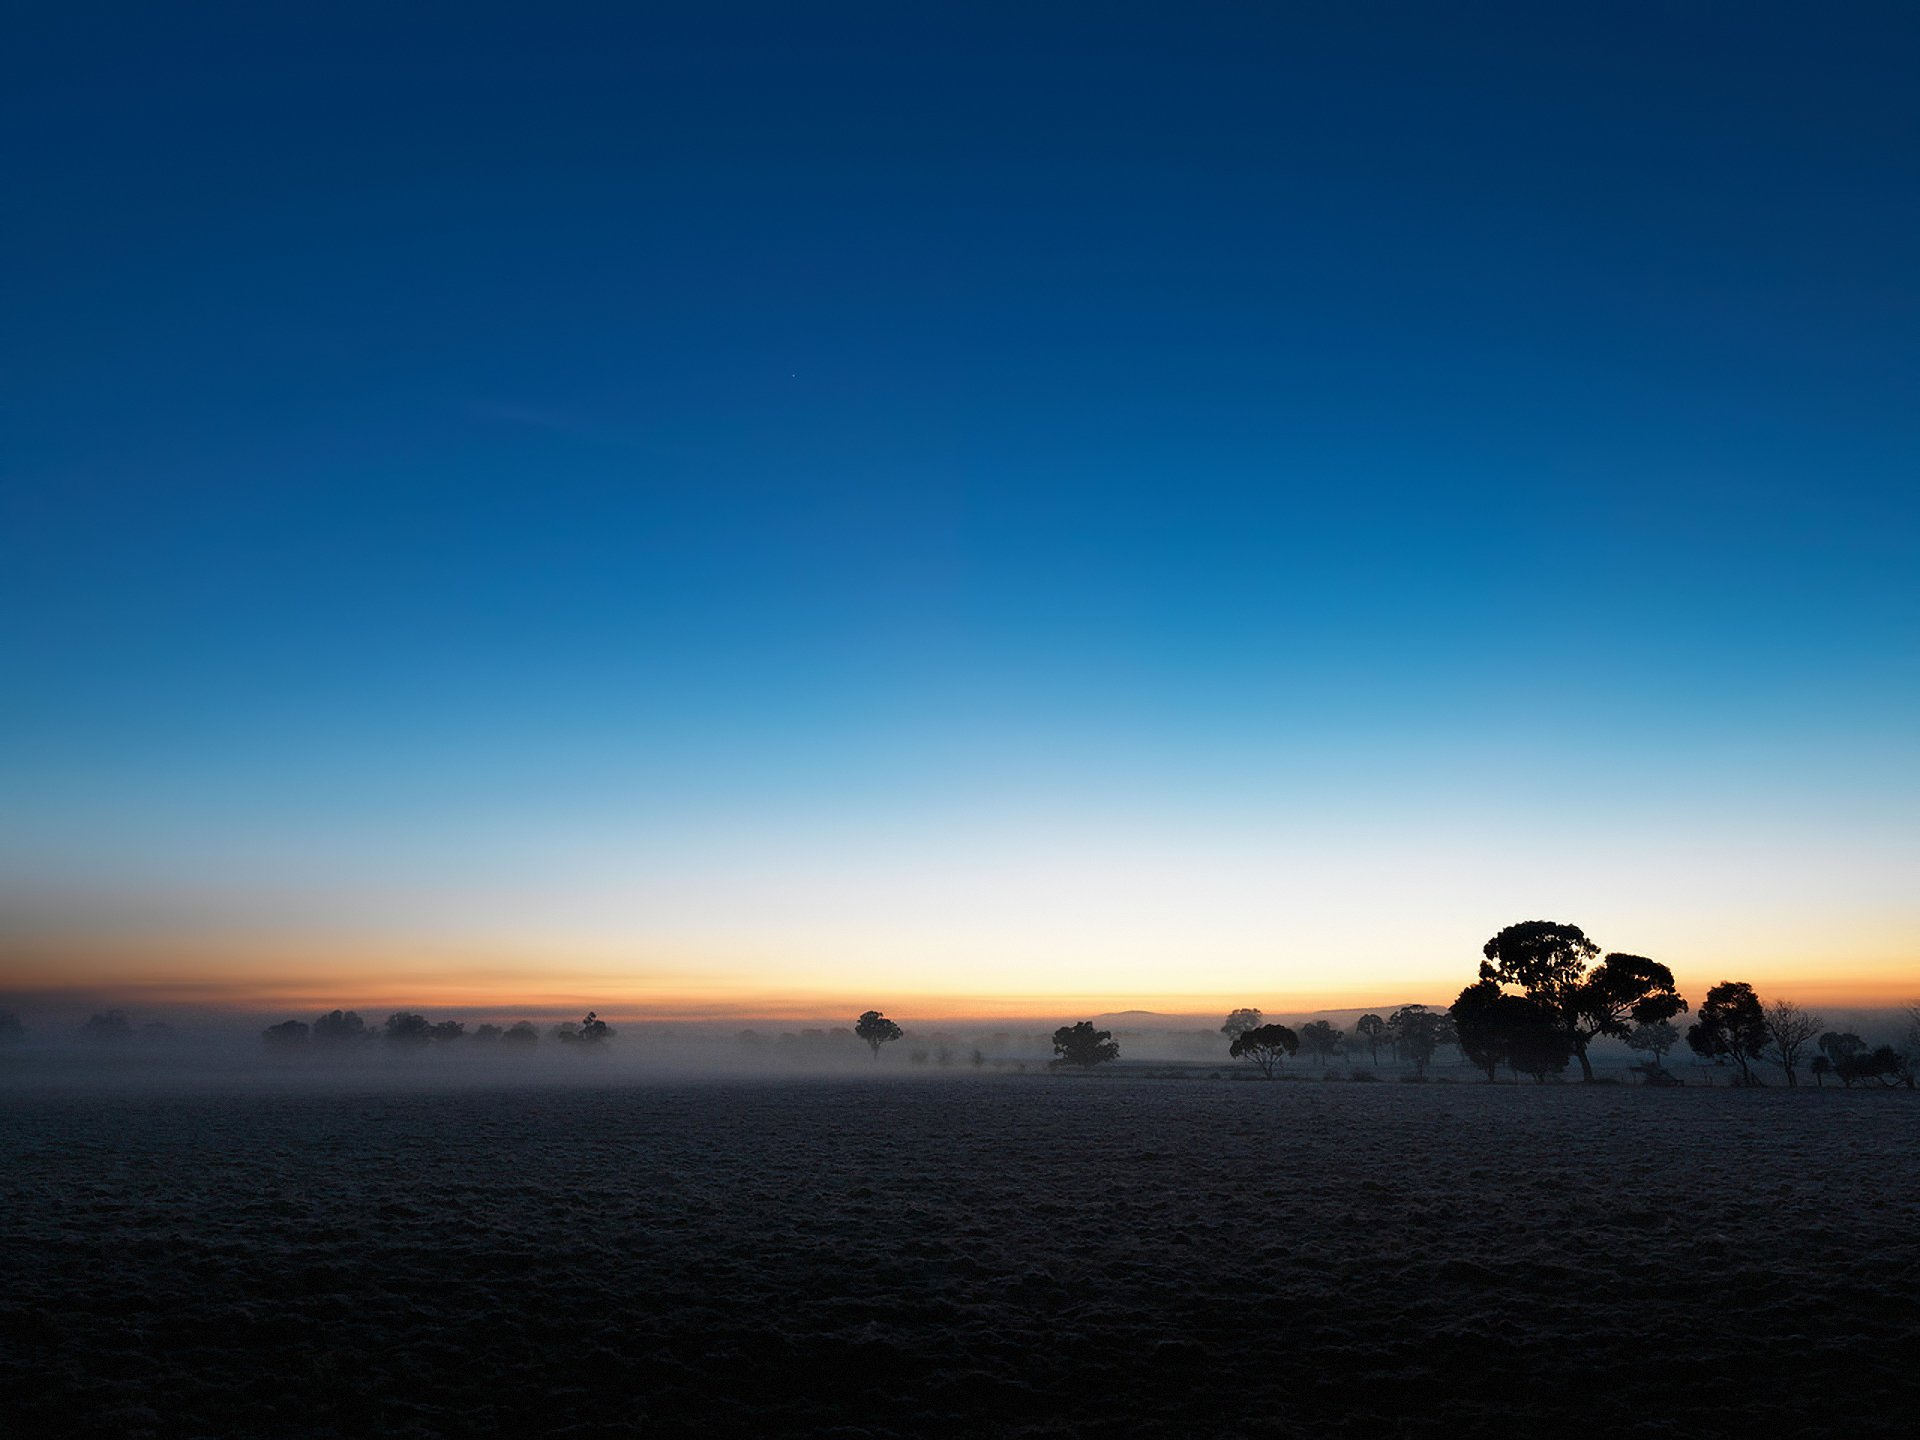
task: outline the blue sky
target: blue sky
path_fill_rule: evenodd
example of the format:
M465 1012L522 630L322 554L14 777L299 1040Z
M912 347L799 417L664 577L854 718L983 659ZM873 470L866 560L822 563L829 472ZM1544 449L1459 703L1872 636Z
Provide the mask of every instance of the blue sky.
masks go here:
M22 16L0 90L10 215L0 230L0 528L0 813L9 932L416 936L668 976L679 989L803 986L839 953L872 953L848 981L954 994L978 983L1161 995L1437 976L1519 912L1614 916L1621 947L1874 976L1915 962L1917 365L1920 23L1906 7L1050 7L872 7L208 8L191 15L55 5ZM1307 853L1342 883L1266 890L1258 877ZM1378 922L1348 946L1330 895L1363 896ZM1420 856L1466 863L1443 886Z

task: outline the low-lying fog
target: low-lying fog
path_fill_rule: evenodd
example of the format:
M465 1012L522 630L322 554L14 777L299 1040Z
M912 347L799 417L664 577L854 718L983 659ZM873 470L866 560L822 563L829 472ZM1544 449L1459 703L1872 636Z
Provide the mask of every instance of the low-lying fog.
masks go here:
M929 1024L903 1022L900 1036L873 1049L847 1021L734 1023L555 1017L464 1016L457 1012L350 1012L285 1017L185 1014L154 1009L40 1009L0 1007L0 1087L103 1086L418 1087L622 1082L667 1079L859 1075L883 1077L1046 1074L1054 1057L1052 1034L1062 1019ZM1101 1071L1258 1080L1252 1065L1229 1057L1227 1036L1196 1017L1130 1012L1091 1018L1120 1044L1118 1060ZM1375 1048L1349 1035L1347 1052L1320 1059L1301 1053L1282 1064L1277 1080L1392 1080L1413 1078L1414 1068L1384 1044ZM1828 1011L1827 1028L1855 1031L1873 1045L1897 1040L1906 1018L1899 1010ZM1602 1041L1592 1051L1601 1078L1638 1079L1631 1067L1642 1058L1618 1042ZM1436 1052L1425 1078L1471 1084L1482 1078L1453 1045ZM1725 1083L1726 1071L1695 1059L1682 1044L1666 1063L1686 1083ZM1319 1018L1351 1030L1359 1010L1268 1017L1296 1027Z

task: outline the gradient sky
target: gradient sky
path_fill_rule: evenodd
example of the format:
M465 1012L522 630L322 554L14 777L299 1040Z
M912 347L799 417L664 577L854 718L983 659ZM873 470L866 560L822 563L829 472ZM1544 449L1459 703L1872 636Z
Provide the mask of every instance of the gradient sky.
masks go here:
M1030 1002L1447 1000L1501 924L1543 916L1668 962L1695 991L1729 974L1809 995L1920 990L1920 17L1911 6L960 6L98 7L16 7L0 58L0 535L0 991L82 986L251 1004L589 997L639 1008L856 999L977 1011Z

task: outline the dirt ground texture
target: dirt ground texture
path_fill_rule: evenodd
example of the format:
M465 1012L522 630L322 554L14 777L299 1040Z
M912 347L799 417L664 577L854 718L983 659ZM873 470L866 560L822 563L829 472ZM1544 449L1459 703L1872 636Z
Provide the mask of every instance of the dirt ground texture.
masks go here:
M1917 1435L1920 1422L1920 1097L1908 1092L1228 1082L1095 1075L384 1093L0 1095L1 1430L76 1437L669 1435L1012 1436L1527 1436L1575 1427L1591 1435Z

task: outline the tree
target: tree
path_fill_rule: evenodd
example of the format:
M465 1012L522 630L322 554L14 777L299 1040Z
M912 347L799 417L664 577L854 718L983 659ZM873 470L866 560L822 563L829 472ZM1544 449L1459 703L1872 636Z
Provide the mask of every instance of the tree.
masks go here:
M502 1027L494 1023L482 1023L476 1028L472 1038L477 1042L498 1042L504 1033Z
M1558 1017L1541 1004L1525 996L1503 992L1494 980L1484 979L1463 990L1449 1010L1462 1053L1493 1082L1499 1065L1505 1062L1517 1074L1529 1074L1538 1082L1564 1069L1571 1055L1571 1044Z
M465 1033L464 1023L452 1020L447 1020L431 1025L430 1035L433 1040L442 1042L460 1039Z
M1262 1012L1256 1008L1242 1008L1231 1011L1219 1031L1231 1041L1245 1033L1261 1026L1263 1022Z
M1594 1079L1587 1048L1592 1040L1603 1035L1624 1039L1631 1035L1631 1023L1644 1024L1670 1020L1688 1009L1687 1001L1677 993L1669 967L1642 956L1612 951L1568 995L1566 1007L1569 1036L1586 1080Z
M1508 1063L1516 1074L1530 1075L1538 1083L1544 1083L1548 1075L1556 1075L1565 1069L1573 1053L1571 1038L1562 1020L1546 1006L1522 996L1502 996L1503 1023L1508 1049Z
M1830 1068L1836 1069L1842 1061L1864 1052L1867 1048L1863 1039L1853 1032L1824 1032L1818 1038L1816 1044L1819 1051L1831 1061Z
M1685 1037L1690 1048L1703 1057L1719 1061L1731 1059L1739 1068L1741 1086L1759 1083L1751 1070L1751 1063L1760 1057L1770 1040L1762 1005L1749 983L1728 981L1712 987L1699 1010L1697 1022L1689 1026Z
M1797 1087L1796 1067L1803 1051L1819 1030L1822 1022L1820 1018L1788 1000L1777 1000L1766 1005L1764 1011L1765 1023L1771 1047L1768 1058L1783 1068L1789 1087Z
M1116 1059L1120 1049L1107 1030L1096 1029L1091 1021L1082 1021L1070 1026L1061 1026L1053 1032L1052 1043L1057 1057L1049 1063L1052 1068L1075 1066L1087 1069Z
M1339 1053L1345 1038L1343 1031L1324 1020L1314 1020L1303 1025L1299 1033L1299 1044L1310 1053L1318 1057L1323 1070L1332 1055Z
M1380 1041L1387 1032L1387 1023L1378 1014L1365 1014L1355 1024L1355 1035L1368 1046L1371 1062L1376 1068L1378 1065L1378 1048Z
M134 1032L125 1014L117 1009L102 1013L95 1013L81 1028L81 1033L84 1038L97 1041L101 1040L114 1041L130 1038Z
M1450 1009L1462 1052L1471 1063L1485 1072L1489 1084L1494 1082L1498 1066L1506 1060L1508 1051L1500 1007L1503 1001L1516 998L1505 995L1493 980L1482 980L1464 988Z
M1506 927L1484 945L1480 978L1516 987L1558 1019L1587 1080L1594 1079L1587 1046L1599 1035L1627 1036L1629 1020L1646 1022L1667 1019L1687 1009L1686 1002L1676 993L1669 968L1642 956L1612 952L1589 974L1587 968L1600 951L1578 926L1562 922L1530 921Z
M1578 926L1560 922L1532 921L1509 925L1485 943L1479 978L1519 988L1537 1000L1546 998L1557 1008L1567 993L1581 982L1588 964L1601 952Z
M1834 1067L1832 1062L1826 1054L1817 1054L1812 1059L1809 1067L1816 1080L1817 1088L1824 1088L1824 1076L1833 1072Z
M526 1046L535 1045L538 1040L538 1029L532 1022L521 1020L507 1028L501 1037L502 1043Z
M877 1061L881 1045L901 1040L903 1033L901 1027L876 1010L869 1010L859 1017L854 1027L854 1034L869 1045L873 1057Z
M1867 1052L1853 1055L1835 1065L1844 1087L1851 1088L1853 1083L1872 1081L1884 1087L1903 1084L1908 1088L1915 1088L1915 1071L1902 1053L1890 1045L1884 1045Z
M1442 1016L1419 1004L1408 1004L1395 1011L1386 1023L1386 1028L1395 1038L1397 1044L1413 1063L1416 1075L1424 1076L1438 1044L1442 1026Z
M386 1038L391 1042L407 1044L423 1043L431 1039L433 1028L423 1015L411 1012L394 1012L386 1019L384 1030Z
M610 1025L598 1018L597 1012L590 1011L577 1026L567 1025L555 1030L558 1038L567 1043L588 1046L599 1046L612 1038L616 1032Z
M288 1020L265 1028L262 1033L263 1042L271 1049L288 1049L304 1047L308 1043L310 1031L308 1025L295 1019Z
M1670 1021L1662 1019L1637 1024L1626 1038L1626 1042L1631 1049L1649 1055L1647 1066L1650 1076L1665 1072L1664 1057L1681 1040L1681 1033Z
M1230 1055L1234 1058L1246 1057L1253 1061L1265 1078L1271 1079L1277 1066L1289 1055L1296 1053L1299 1045L1299 1039L1292 1030L1281 1024L1266 1024L1244 1031L1234 1037L1230 1046Z
M368 1033L364 1022L357 1012L346 1012L336 1009L316 1019L312 1027L312 1039L317 1042L336 1043L359 1040Z

